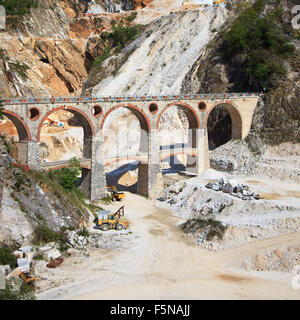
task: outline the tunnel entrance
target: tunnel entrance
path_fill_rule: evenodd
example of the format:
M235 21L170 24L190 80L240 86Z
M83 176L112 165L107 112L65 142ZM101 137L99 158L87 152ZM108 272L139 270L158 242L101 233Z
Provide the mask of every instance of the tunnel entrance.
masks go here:
M226 143L232 139L232 122L231 117L227 109L223 106L219 106L214 108L209 115L207 124L209 147L210 150L213 150Z

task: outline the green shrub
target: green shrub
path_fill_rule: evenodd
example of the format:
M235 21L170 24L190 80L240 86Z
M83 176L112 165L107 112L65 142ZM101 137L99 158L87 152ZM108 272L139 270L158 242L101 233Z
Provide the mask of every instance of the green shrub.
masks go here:
M106 195L108 196L102 198L101 201L103 203L107 205L111 203L112 201L112 197L110 195Z
M200 231L201 232L206 233L206 240L209 241L213 240L214 237L216 237L220 240L222 240L227 227L222 224L222 222L210 218L208 219L203 219L199 217L192 219L188 220L179 227L186 233L192 233Z
M67 190L71 190L77 188L78 175L79 175L81 170L80 166L80 162L75 158L72 158L69 162L71 167L55 170L53 174L57 176L62 186Z
M59 249L61 252L65 251L70 247L68 243L67 235L65 233L66 228L62 228L58 233L54 231L45 224L41 225L40 225L35 229L33 243L37 245L44 244L51 242L55 242L59 245Z
M11 268L14 268L16 266L17 262L17 261L16 257L12 254L12 250L11 250L8 248L2 247L4 248L0 248L0 265L10 265Z
M88 231L85 227L83 228L76 233L80 236L86 237L90 237L88 236L90 235Z
M43 244L56 241L58 240L58 236L57 233L50 228L45 224L41 225L40 225L35 229L34 234L33 244Z
M94 62L94 66L96 66L96 67L101 65L103 61L109 57L110 55L110 47L108 46L107 45L104 49L103 53L95 58Z
M29 13L31 8L37 8L38 6L38 0L0 0L0 5L4 6L6 10L6 14L9 15L17 15L22 16Z
M128 22L132 22L136 17L137 16L137 12L134 12L130 14L126 19Z
M106 43L108 43L104 48L101 54L95 58L94 63L94 67L100 66L104 60L108 58L111 54L113 48L116 53L120 53L122 49L136 37L142 29L142 27L138 25L126 26L122 20L119 24L112 23L112 32L104 32L101 34L101 38L100 42L103 46ZM133 19L128 17L127 19L129 21L128 19Z
M295 48L290 42L288 37L284 35L281 19L283 12L281 8L277 7L272 11L264 15L261 14L266 4L261 0L257 0L253 6L245 10L234 22L229 32L224 34L224 41L222 51L224 56L228 61L232 60L235 56L242 55L246 56L245 62L241 65L241 69L245 77L245 90L261 90L263 87L269 90L277 85L279 79L286 75L286 70L284 67L284 60L292 56L295 52ZM279 2L274 4L279 5Z
M7 284L5 289L0 290L0 300L34 300L35 298L35 294L34 296L35 291L33 286L30 286L26 284L23 280L19 279L14 279L10 281Z
M18 62L8 62L9 66L11 72L17 73L24 81L28 79L28 75L27 72L30 68L25 64Z

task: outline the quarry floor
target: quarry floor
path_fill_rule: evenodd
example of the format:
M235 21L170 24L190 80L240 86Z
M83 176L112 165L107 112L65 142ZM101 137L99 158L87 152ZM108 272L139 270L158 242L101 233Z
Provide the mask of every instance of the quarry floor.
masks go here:
M173 216L171 211L155 207L152 201L137 195L127 193L125 203L125 213L131 224L130 229L133 237L129 248L119 250L115 249L92 249L86 257L74 257L66 258L64 263L58 268L53 270L55 276L63 280L61 285L57 285L48 290L43 290L37 294L37 299L107 299L111 300L120 299L172 299L177 300L194 299L300 299L300 290L293 289L291 284L292 278L296 275L277 272L258 272L224 268L227 264L243 257L253 256L262 251L282 248L300 243L300 232L287 234L276 237L252 241L237 247L216 252L207 252L195 246L191 239L185 236L177 227L181 219ZM117 203L106 207L114 211L121 205Z

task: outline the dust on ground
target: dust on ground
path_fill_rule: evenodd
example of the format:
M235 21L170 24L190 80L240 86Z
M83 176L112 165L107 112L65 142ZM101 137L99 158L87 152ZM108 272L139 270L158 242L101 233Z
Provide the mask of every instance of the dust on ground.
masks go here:
M38 293L38 299L165 299L294 299L300 299L300 291L294 290L291 285L292 273L286 274L284 281L273 274L265 276L253 270L249 271L240 268L230 269L229 265L244 257L254 257L260 252L291 246L299 244L300 238L300 233L293 233L267 239L255 240L238 247L217 252L208 252L196 247L190 238L186 237L176 226L184 220L176 217L168 210L155 207L151 200L135 195L127 193L125 203L125 213L130 222L130 238L126 247L118 249L94 249L85 253L83 257L70 257L58 268L53 270L53 277L59 274L61 278L62 284ZM115 212L120 204L112 204L107 207Z

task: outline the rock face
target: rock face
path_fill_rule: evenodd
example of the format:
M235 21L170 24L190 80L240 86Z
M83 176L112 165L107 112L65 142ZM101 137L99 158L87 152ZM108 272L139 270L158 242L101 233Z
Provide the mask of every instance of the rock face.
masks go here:
M26 245L32 241L34 230L38 225L45 224L54 231L58 231L63 227L78 227L82 218L88 221L90 213L87 209L83 217L81 217L74 212L74 207L68 205L61 200L54 194L48 190L45 184L41 186L34 180L25 175L23 171L17 168L9 168L10 159L1 140L0 149L1 150L0 159L4 164L0 169L0 196L0 243Z
M92 89L93 95L118 95L173 94L180 92L182 81L201 52L210 39L212 29L220 29L226 19L228 14L227 10L219 8L208 7L202 10L182 12L178 12L164 17L157 20L148 27L141 36L136 39L117 56L110 57L103 62L101 66L101 78L104 79ZM125 61L118 70L114 70L117 61L122 61L126 57Z
M285 64L287 71L287 76L282 77L278 83L278 87L266 95L263 108L259 108L260 117L254 119L252 125L252 133L249 138L250 140L261 139L268 145L274 145L285 142L289 142L299 143L299 120L298 103L300 95L299 83L300 75L299 77L300 56L299 52L300 46L299 38L286 31L291 25L291 8L297 4L297 1L281 1L281 7L284 13L282 17L283 22L282 30L296 48L296 52L290 59L286 59ZM189 73L185 78L181 89L183 93L194 92L235 92L243 90L263 90L260 88L255 87L255 83L250 84L242 71L242 67L247 58L247 53L238 55L233 59L225 59L222 49L224 44L224 38L219 34L212 38L209 45L200 53L197 61L192 67ZM268 12L274 8L266 5L264 13ZM228 20L226 25L230 24L230 20Z

